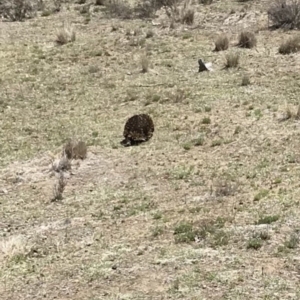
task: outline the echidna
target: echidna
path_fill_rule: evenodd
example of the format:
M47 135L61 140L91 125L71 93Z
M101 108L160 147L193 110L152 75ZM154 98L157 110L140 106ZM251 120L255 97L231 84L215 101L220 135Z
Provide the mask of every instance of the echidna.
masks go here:
M129 118L126 123L124 127L123 135L125 139L121 142L122 145L127 146L136 145L143 142L148 141L153 136L154 128L154 124L152 118L147 114L138 114L140 115L135 115Z

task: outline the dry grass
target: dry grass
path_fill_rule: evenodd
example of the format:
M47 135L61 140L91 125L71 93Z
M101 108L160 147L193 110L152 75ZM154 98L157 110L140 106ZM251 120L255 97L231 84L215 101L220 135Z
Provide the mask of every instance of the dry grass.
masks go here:
M299 52L300 48L300 38L299 36L295 36L295 37L290 38L281 44L278 50L279 53L285 55Z
M56 38L56 42L58 45L62 45L73 42L76 40L76 34L72 26L65 24L58 32Z
M255 35L251 32L244 31L240 33L239 37L238 46L242 48L246 48L250 49L256 46L257 42Z
M212 51L212 44L217 31L228 32L234 36L240 33L240 29L266 25L265 15L260 15L262 2L253 1L244 18L237 21L239 13L228 15L231 9L240 9L242 5L235 0L213 2L210 6L194 5L195 15L193 28L176 22L176 30L169 29L170 20L161 9L154 20L107 18L104 7L91 5L90 23L77 9L78 4L64 3L60 12L19 23L1 22L0 58L0 141L0 201L1 209L0 232L0 281L1 299L70 299L74 300L109 299L300 299L297 261L299 254L299 177L300 147L298 119L299 66L296 56L277 55L279 44L289 36L287 32L262 30L257 37L258 51L231 50L241 54L241 67L222 71L224 54ZM123 147L119 144L126 119L135 114L148 114L154 119L155 131L150 141L137 146ZM69 137L78 137L88 145L87 158L71 161L72 167L52 167L52 156L61 158L63 148ZM53 37L63 21L73 22L77 41L58 48L53 43ZM60 171L68 184L61 193L62 201L50 201L55 183L59 188ZM213 63L213 72L198 73L198 59ZM151 63L151 71L141 74L141 53L146 53ZM292 117L280 123L277 116L286 112L288 106ZM241 80L246 73L253 84L241 88ZM150 38L144 38L150 29L155 34Z
M215 47L214 51L218 52L221 51L227 50L229 46L229 40L227 36L228 35L223 34L219 36L218 37L215 42Z
M26 256L29 251L30 251L30 247L27 242L25 237L21 235L13 235L8 238L0 240L0 262L6 260L18 259L18 257Z
M232 68L237 68L239 65L240 56L239 53L232 52L227 54L226 53L225 60L226 58L225 65L224 67L227 69Z

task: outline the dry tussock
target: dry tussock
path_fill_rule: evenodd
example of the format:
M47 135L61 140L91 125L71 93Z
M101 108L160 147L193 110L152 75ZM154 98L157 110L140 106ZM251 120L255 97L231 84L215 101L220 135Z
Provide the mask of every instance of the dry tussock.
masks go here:
M18 255L26 255L28 252L30 247L29 247L27 242L24 236L20 235L15 235L17 236L12 236L8 238L4 239L0 241L0 261L6 259L11 259L13 256Z
M251 32L244 31L242 32L241 32L239 37L238 46L242 48L246 48L250 49L256 46L257 42L255 35Z
M214 51L218 52L221 51L227 50L229 46L229 40L227 36L228 35L223 34L219 36L218 37L215 42L215 47Z
M68 43L73 42L76 40L76 34L72 26L71 26L67 24L62 27L57 34L56 41L57 45L63 45Z
M279 53L285 55L298 52L300 49L300 36L297 36L290 38L286 41L281 44L278 50Z
M279 122L286 121L291 119L298 120L300 119L300 103L297 108L298 109L292 109L287 103L286 106L285 112L282 117L279 118Z
M87 147L85 143L86 142L74 140L69 140L65 145L63 149L63 156L66 156L68 160L69 159L85 159L87 155Z
M225 64L225 68L227 69L231 68L235 68L238 67L239 63L240 55L237 53L235 53L231 52L233 53L228 53L225 58L226 58Z

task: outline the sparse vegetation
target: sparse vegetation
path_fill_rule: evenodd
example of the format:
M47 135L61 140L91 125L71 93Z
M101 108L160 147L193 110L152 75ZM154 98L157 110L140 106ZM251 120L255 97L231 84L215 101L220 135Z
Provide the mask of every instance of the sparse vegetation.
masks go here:
M278 51L281 54L285 55L299 52L300 50L300 38L299 36L295 36L295 37L290 38L286 41L281 44Z
M191 242L195 241L196 235L197 237L197 233L198 232L194 231L192 224L183 222L182 222L176 226L174 230L175 240L176 243L184 243Z
M294 249L298 247L299 241L299 233L295 232L293 233L292 233L286 241L285 240L284 246L289 249Z
M183 148L186 150L190 150L192 148L192 144L188 142L188 143L183 144Z
M260 191L254 196L254 201L258 201L265 197L269 194L269 191L268 190L264 190L264 189Z
M130 2L130 19L108 13L108 0L95 4L96 0L61 0L61 11L54 11L54 1L43 0L46 6L39 6L34 19L16 22L3 18L1 23L0 48L0 141L0 278L0 288L5 299L120 299L203 299L296 299L299 280L295 260L299 246L299 115L298 88L299 74L298 55L282 56L276 52L281 42L298 35L294 32L261 30L266 22L259 0L241 4L236 0L214 1L208 6L193 2L189 7L195 12L193 25L183 24L181 19L184 2L149 1L151 19L138 16L135 7L144 0ZM234 46L224 52L212 51L217 33L231 38L238 30L259 32L258 49L247 51ZM62 28L61 21L70 21L76 33L76 40L59 47L55 46L56 32ZM124 131L126 122L132 115L150 115L156 128L146 131L131 127ZM241 55L240 67L223 72L223 59L229 53ZM199 58L208 66L209 72L198 73ZM76 154L78 141L84 141L84 155ZM149 62L146 73L141 73L143 54ZM123 147L119 144L124 137L131 147ZM251 86L240 87L246 80L247 75L251 81ZM167 16L172 6L176 19ZM285 123L279 121L282 114L289 118ZM65 151L70 138L73 144Z
M259 219L256 223L257 224L270 224L277 221L279 219L279 215L270 215L268 216L264 216Z
M238 46L242 48L246 48L250 49L256 46L257 41L255 36L254 33L250 32L245 31L241 32L239 37Z
M229 181L230 180L218 180L215 185L215 193L216 197L223 197L230 196L234 195L237 189L237 184Z
M197 138L192 141L194 146L202 146L204 143L204 138L205 137L201 136Z
M260 234L255 233L249 240L247 244L247 249L252 249L256 250L260 249L263 245L264 240L268 239L268 236L263 233L258 233Z
M215 43L215 47L214 51L218 52L221 51L227 50L229 46L229 40L227 36L228 35L223 34L221 35L216 39Z
M202 124L210 124L211 123L211 119L208 117L204 117L202 120Z

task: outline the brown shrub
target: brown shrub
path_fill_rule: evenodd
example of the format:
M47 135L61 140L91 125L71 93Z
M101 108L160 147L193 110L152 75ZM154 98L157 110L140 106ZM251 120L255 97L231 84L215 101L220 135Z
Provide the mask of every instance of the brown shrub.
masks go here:
M281 44L278 51L280 52L278 53L285 55L298 52L300 49L300 36L296 36L289 39Z
M228 37L224 34L222 35L221 35L216 39L215 43L215 47L214 51L218 52L219 51L223 51L228 49L229 45L229 41Z
M256 42L256 38L254 34L255 33L244 31L240 33L239 39L238 46L242 48L246 48L250 49L256 46L257 40Z
M290 29L300 28L300 1L298 0L292 0L288 1L284 0L276 0L270 7L268 11L268 16L271 21L272 22L275 29L279 28L283 28Z

